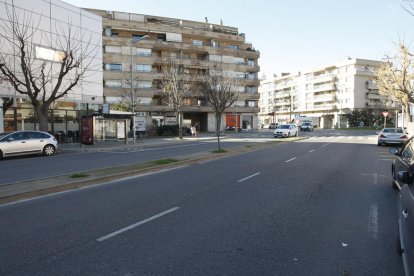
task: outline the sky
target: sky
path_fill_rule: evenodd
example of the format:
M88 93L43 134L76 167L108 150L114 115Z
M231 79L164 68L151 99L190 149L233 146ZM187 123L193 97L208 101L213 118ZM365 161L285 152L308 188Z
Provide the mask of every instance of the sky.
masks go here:
M167 17L204 22L206 16L209 23L220 24L221 19L224 25L238 28L239 33L245 33L247 42L251 42L256 50L260 50L260 78L264 75L270 77L275 74L279 75L283 72L292 72L305 71L335 64L349 57L365 59L380 60L386 55L394 55L397 51L397 42L402 41L414 51L414 16L407 12L403 7L410 9L414 12L414 0L283 0L202 0L142 0L62 0L78 7L127 12Z

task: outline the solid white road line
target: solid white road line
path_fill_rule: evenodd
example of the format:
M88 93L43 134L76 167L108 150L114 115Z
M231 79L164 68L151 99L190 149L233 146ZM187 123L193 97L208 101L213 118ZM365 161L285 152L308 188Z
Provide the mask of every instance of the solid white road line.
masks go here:
M378 239L378 205L374 203L370 205L369 211L368 230L368 231L372 238Z
M179 209L179 207L175 207L173 208L168 210L151 217L131 225L127 227L121 229L117 231L111 233L107 235L97 239L96 241L101 242L130 230L151 221L173 212Z
M284 162L286 163L290 162L296 159L296 157L292 158Z
M236 182L242 182L258 175L262 173L259 172L254 174L239 180Z

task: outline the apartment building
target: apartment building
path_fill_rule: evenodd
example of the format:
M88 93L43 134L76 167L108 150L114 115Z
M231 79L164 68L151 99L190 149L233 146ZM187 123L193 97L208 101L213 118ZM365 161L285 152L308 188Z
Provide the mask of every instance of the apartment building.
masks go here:
M162 76L162 65L173 61L179 65L186 74L191 75L201 71L207 72L212 61L224 65L233 75L243 79L243 84L238 88L239 96L238 100L232 107L228 108L222 119L224 129L226 122L235 121L243 128L258 128L258 104L259 96L258 89L260 82L258 78L259 67L258 62L260 54L253 48L252 44L245 41L245 36L234 27L225 26L221 24L210 24L206 17L205 22L199 22L141 14L134 14L123 12L88 9L86 10L102 17L103 42L103 61L104 97L106 103L113 104L126 98L135 96L136 110L137 114L146 118L147 122L159 124L176 124L175 113L162 101L163 91L157 86L157 82ZM197 91L192 91L191 96L186 99L183 109L185 123L192 124L199 122L202 131L215 131L215 119L211 108ZM135 83L136 91L132 93L130 79Z
M293 74L285 73L280 76L275 76L271 79L262 80L259 89L260 98L259 105L260 110L259 115L260 126L265 126L271 123L275 123L288 122L298 117L315 117L319 118L319 126L323 128L343 127L347 127L347 120L345 116L355 110L370 109L380 110L386 108L385 103L385 98L378 93L378 89L373 81L376 71L382 62L378 61L352 58L347 59L332 65L302 73L300 72Z
M237 28L225 26L221 24L210 24L206 17L205 22L199 22L141 14L134 14L123 12L88 9L86 10L102 17L103 36L102 41L103 46L104 90L105 102L111 104L116 103L127 97L132 97L131 86L128 79L132 79L137 88L135 101L138 105L136 109L138 115L147 117L147 122L155 122L159 124L176 124L175 114L162 99L163 93L156 83L162 76L162 65L173 61L181 67L183 72L190 75L202 71L207 71L212 62L220 64L237 77L243 78L242 86L238 87L239 97L237 102L227 110L223 120L222 130L229 117L236 117L240 127L247 128L258 127L258 104L259 96L258 89L260 82L258 78L259 67L258 62L260 54L253 47L251 43L245 42L245 36ZM197 91L192 91L191 96L186 99L183 110L185 123L192 124L199 122L202 131L213 131L215 127L215 120L211 108Z

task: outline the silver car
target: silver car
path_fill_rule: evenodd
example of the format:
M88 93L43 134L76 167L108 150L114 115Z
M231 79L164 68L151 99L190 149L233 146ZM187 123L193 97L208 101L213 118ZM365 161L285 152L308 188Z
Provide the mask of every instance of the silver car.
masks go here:
M41 154L48 156L54 155L58 148L58 143L55 137L49 133L37 131L16 131L8 133L0 133L0 159L11 156Z
M385 128L376 134L378 134L378 143L377 141L378 146L389 144L396 144L403 145L408 139L409 138L402 128Z

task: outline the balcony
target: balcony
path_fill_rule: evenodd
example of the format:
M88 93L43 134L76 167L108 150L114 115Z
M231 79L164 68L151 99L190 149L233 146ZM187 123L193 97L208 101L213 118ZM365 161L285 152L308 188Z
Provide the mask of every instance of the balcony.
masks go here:
M313 92L328 91L332 91L336 90L336 88L335 84L329 83L331 84L315 85L314 84L313 91Z
M313 98L313 102L329 102L336 101L336 96L333 94L324 94L320 95L315 95Z
M366 93L366 98L370 100L383 100L384 98L385 97L377 93Z

